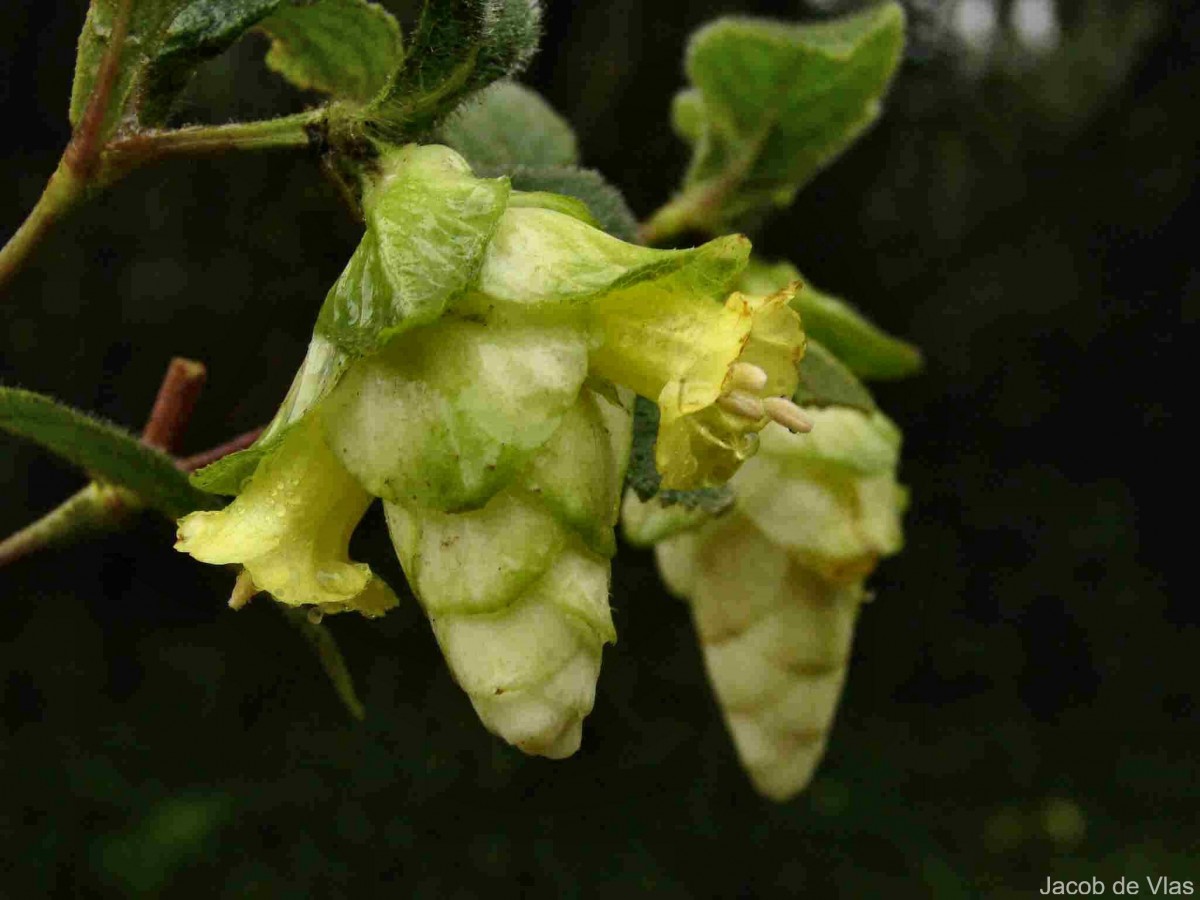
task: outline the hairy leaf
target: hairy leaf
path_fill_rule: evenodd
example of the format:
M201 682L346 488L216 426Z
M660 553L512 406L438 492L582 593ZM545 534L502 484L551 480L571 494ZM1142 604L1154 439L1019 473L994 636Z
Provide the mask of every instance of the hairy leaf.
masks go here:
M143 82L139 89L137 116L142 124L156 124L166 119L171 104L185 86L199 64L224 52L250 28L283 4L286 0L188 0L169 24L160 46L148 60Z
M637 241L637 222L620 191L612 185L597 171L569 166L551 166L547 167L518 167L510 173L513 187L523 191L546 191L575 197L585 203L601 229L622 240L632 242Z
M753 259L740 278L738 289L753 294L769 294L798 279L805 283L792 302L793 307L800 313L806 333L824 345L855 375L865 380L889 380L907 377L919 371L923 363L919 349L911 344L888 334L868 320L850 304L839 298L816 289L788 262L771 265Z
M428 134L469 95L498 80L520 73L535 52L540 35L541 9L539 0L425 0L421 18L406 50L404 66L372 108L368 120L376 134L397 142Z
M634 414L633 439L626 479L626 484L643 501L656 497L663 506L679 505L687 509L695 509L717 515L731 509L735 497L727 484L714 488L704 488L696 490L660 490L662 479L655 462L655 447L659 425L659 411L656 403L639 396L636 400Z
M846 406L869 412L875 411L875 403L870 393L846 366L841 363L826 347L810 337L805 355L799 366L799 386L793 398L795 402L803 406Z
M98 82L102 62L109 47L115 41L115 66L113 70L108 104L99 126L100 139L107 138L136 106L135 86L162 47L170 24L181 10L188 5L188 0L92 0L79 40L69 114L71 125L78 127Z
M504 81L491 86L466 103L441 126L439 139L462 154L477 173L508 174L518 167L571 166L578 160L576 139L570 125L536 91L514 82Z
M141 443L137 438L110 424L98 420L37 393L9 387L0 387L0 428L35 442L101 480L128 488L136 493L150 506L174 518L193 510L213 507L213 499L194 489L168 456Z
M903 41L904 15L900 5L890 2L843 19L803 26L750 18L722 18L694 34L687 53L686 70L693 87L676 98L673 113L676 130L693 145L693 160L684 183L682 202L695 209L690 224L719 230L736 217L765 207L788 205L799 188L857 138L878 116L879 102L897 65Z
M394 17L379 5L365 0L318 0L320 2L282 6L259 26L272 38L272 45L266 59L268 66L299 88L321 91L337 97L364 102L376 97L401 65L403 52L400 28Z

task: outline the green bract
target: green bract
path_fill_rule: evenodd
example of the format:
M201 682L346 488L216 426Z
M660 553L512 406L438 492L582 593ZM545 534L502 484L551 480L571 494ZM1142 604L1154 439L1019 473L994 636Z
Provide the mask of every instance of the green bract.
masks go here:
M814 423L811 435L794 435L773 424L762 432L760 453L732 478L736 507L721 518L697 521L698 515L627 497L623 516L626 533L635 543L655 543L659 568L671 592L689 600L710 678L741 760L758 790L773 799L786 799L806 786L822 756L845 676L856 617L866 594L864 582L882 557L899 552L906 493L895 481L901 435L881 413L865 414L854 409L809 407L804 410Z
M205 561L242 563L255 583L283 601L373 613L386 604L370 571L345 560L346 539L372 496L383 499L398 556L454 673L489 729L529 752L556 757L573 753L592 702L602 646L615 638L606 597L613 535L630 441L632 390L656 399L661 408L658 466L666 486L699 486L726 478L753 449L754 435L767 421L762 398L790 398L803 345L798 316L787 306L791 288L765 298L730 292L750 250L744 237L721 238L693 250L655 250L628 244L595 228L582 205L557 195L511 192L507 179L476 179L460 156L443 146L409 146L383 157L377 177L364 193L367 233L322 308L308 355L280 411L257 446L199 474L198 484L239 494L226 510L182 519L180 548ZM731 413L727 396L736 388L754 415Z

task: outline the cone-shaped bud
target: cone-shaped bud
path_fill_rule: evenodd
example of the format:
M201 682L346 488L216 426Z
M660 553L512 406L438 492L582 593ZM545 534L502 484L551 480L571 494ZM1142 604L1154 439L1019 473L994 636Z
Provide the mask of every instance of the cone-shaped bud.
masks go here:
M631 422L627 407L586 387L527 469L481 509L451 514L414 505L387 503L385 509L395 548L453 673L489 730L528 753L559 759L574 753L580 745L583 718L591 711L603 645L616 639L608 603L609 563Z
M230 505L221 511L192 513L179 521L177 548L206 563L242 565L257 588L271 593L277 600L292 606L311 605L323 614L354 610L368 616L379 616L397 603L392 591L363 564L349 562L348 540L372 498L342 467L324 441L315 415L290 432L260 465L249 485Z
M625 531L632 540L650 541L669 534L656 545L657 561L669 591L689 600L709 675L741 760L757 789L771 799L784 800L806 787L823 754L844 681L857 612L866 595L863 583L880 558L899 551L905 493L895 480L900 435L882 414L866 415L853 409L804 409L814 425L811 435L791 434L775 423L762 431L760 452L730 481L737 497L734 511L691 530L677 531L688 524L669 508L626 498Z

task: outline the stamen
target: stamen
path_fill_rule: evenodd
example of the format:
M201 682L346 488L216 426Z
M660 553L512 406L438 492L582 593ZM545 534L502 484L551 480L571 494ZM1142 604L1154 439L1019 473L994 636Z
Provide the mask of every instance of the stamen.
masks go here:
M732 366L730 371L732 387L744 389L753 392L761 391L768 383L768 373L760 367L749 363L737 362Z
M732 414L756 421L760 419L765 415L763 403L756 397L743 391L735 390L720 397L717 402L722 409Z
M249 572L243 568L239 574L227 605L232 609L241 610L260 590L255 584Z
M762 405L767 415L773 420L794 433L807 433L812 430L813 424L796 404L783 397L771 397L763 400Z

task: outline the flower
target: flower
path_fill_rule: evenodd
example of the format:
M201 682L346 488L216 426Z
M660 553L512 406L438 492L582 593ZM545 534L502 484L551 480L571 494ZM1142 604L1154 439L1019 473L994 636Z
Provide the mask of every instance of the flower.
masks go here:
M671 592L689 601L710 679L742 763L759 792L778 801L794 795L809 782L822 756L846 674L855 621L867 594L865 581L882 557L898 552L902 541L900 520L907 496L895 479L900 443L899 431L880 413L865 414L851 408L807 408L803 411L814 423L811 435L791 434L777 424L766 427L761 436L761 450L730 481L736 497L734 510L711 521L627 496L623 517L627 536L636 543L654 542L660 571Z
M218 564L241 563L258 590L266 590L285 605L311 605L323 613L351 610L374 617L397 605L393 592L365 566L348 560L349 537L372 499L342 468L322 438L318 417L314 415L294 430L264 460L244 491L225 510L195 512L180 520L176 548L204 562Z

